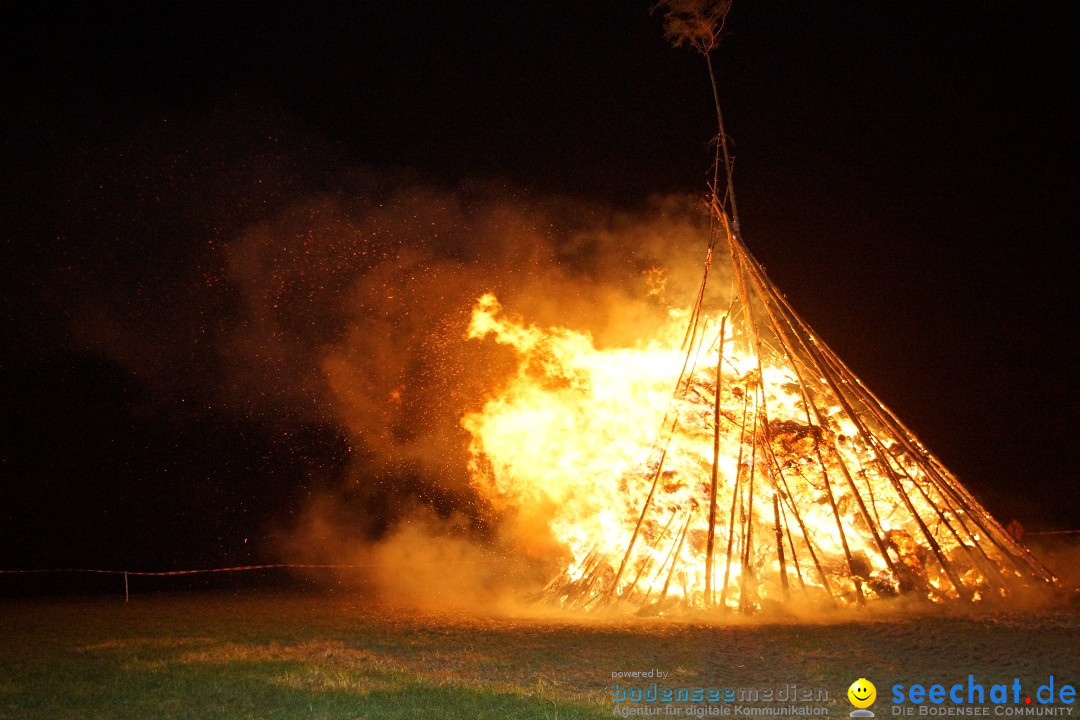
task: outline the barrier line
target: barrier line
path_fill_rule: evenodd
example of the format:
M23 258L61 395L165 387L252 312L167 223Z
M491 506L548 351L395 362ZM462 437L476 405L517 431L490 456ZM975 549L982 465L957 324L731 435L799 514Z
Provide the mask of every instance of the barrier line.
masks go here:
M273 563L252 565L166 571L136 571L101 569L61 568L0 570L0 575L25 574L49 574L72 573L122 575L149 577L158 577L274 569L355 569L385 567L390 564L384 563L342 564L304 564ZM478 564L485 561L458 561L454 562L431 563L431 566L440 566Z

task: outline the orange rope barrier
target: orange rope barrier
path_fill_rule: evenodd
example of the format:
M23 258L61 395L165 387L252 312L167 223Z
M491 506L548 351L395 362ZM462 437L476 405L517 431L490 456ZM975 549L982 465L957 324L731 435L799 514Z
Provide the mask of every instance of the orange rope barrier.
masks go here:
M286 568L303 569L358 569L385 566L385 563L346 564L303 564L274 563L214 568L190 569L166 571L139 571L72 568L24 569L9 570L0 569L0 574L36 574L59 573L77 573L123 575L149 577L158 577L203 574ZM475 564L483 561L460 561L449 563L437 563L441 566L450 565Z

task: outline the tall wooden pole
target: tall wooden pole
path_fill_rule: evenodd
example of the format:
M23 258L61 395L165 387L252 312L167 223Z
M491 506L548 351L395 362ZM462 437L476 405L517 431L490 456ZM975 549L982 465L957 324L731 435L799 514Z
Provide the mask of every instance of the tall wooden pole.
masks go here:
M718 469L720 456L720 409L723 353L726 331L726 324L727 316L722 317L720 333L716 374L716 383L713 418L714 422L713 443L713 459L711 475L708 526L705 565L705 605L710 608L713 604L713 572L715 527L717 508Z
M707 64L718 123L719 137L718 142L722 151L727 185L725 194L730 203L733 228L736 234L740 234L740 226L733 184L733 164L727 140L720 103L716 79L710 52L703 52ZM713 192L714 199L717 199L717 189L714 183Z
M785 601L789 599L789 589L786 568L783 538L783 532L781 528L779 509L779 497L774 491L773 498L774 526L782 589Z

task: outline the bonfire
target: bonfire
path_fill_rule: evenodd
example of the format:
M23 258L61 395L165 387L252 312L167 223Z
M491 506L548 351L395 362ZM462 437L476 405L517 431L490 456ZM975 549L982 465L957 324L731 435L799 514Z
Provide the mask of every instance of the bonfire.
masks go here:
M673 607L718 608L751 613L771 605L790 602L850 606L903 595L938 602L1008 598L1025 589L1054 585L1054 577L990 515L975 498L797 314L744 245L735 199L731 160L712 64L730 2L666 2L668 37L698 50L708 63L718 123L715 171L705 205L712 218L699 290L688 308L672 310L668 325L633 347L598 349L588 334L561 328L540 328L505 314L493 294L478 299L468 336L492 339L517 351L518 370L497 396L462 421L471 436L473 483L496 501L542 518L564 551L563 568L544 590L547 598L561 605L594 608L617 602L660 611ZM710 274L727 283L726 303L706 306ZM710 273L721 259L731 270Z

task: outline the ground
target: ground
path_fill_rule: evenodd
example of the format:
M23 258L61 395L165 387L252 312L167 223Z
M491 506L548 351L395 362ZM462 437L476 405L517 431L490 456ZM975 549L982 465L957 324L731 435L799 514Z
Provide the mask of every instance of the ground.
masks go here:
M201 718L595 718L612 716L612 672L658 669L670 674L670 686L759 687L789 685L827 688L829 715L843 718L851 710L844 692L854 680L863 676L878 684L878 717L888 717L892 684L966 682L969 673L988 685L1019 678L1030 691L1053 675L1058 684L1080 685L1080 608L964 615L931 609L915 613L753 623L706 624L700 621L670 620L584 622L564 616L529 619L458 614L431 615L376 609L359 597L206 593L134 595L129 603L117 598L0 601L0 718Z

